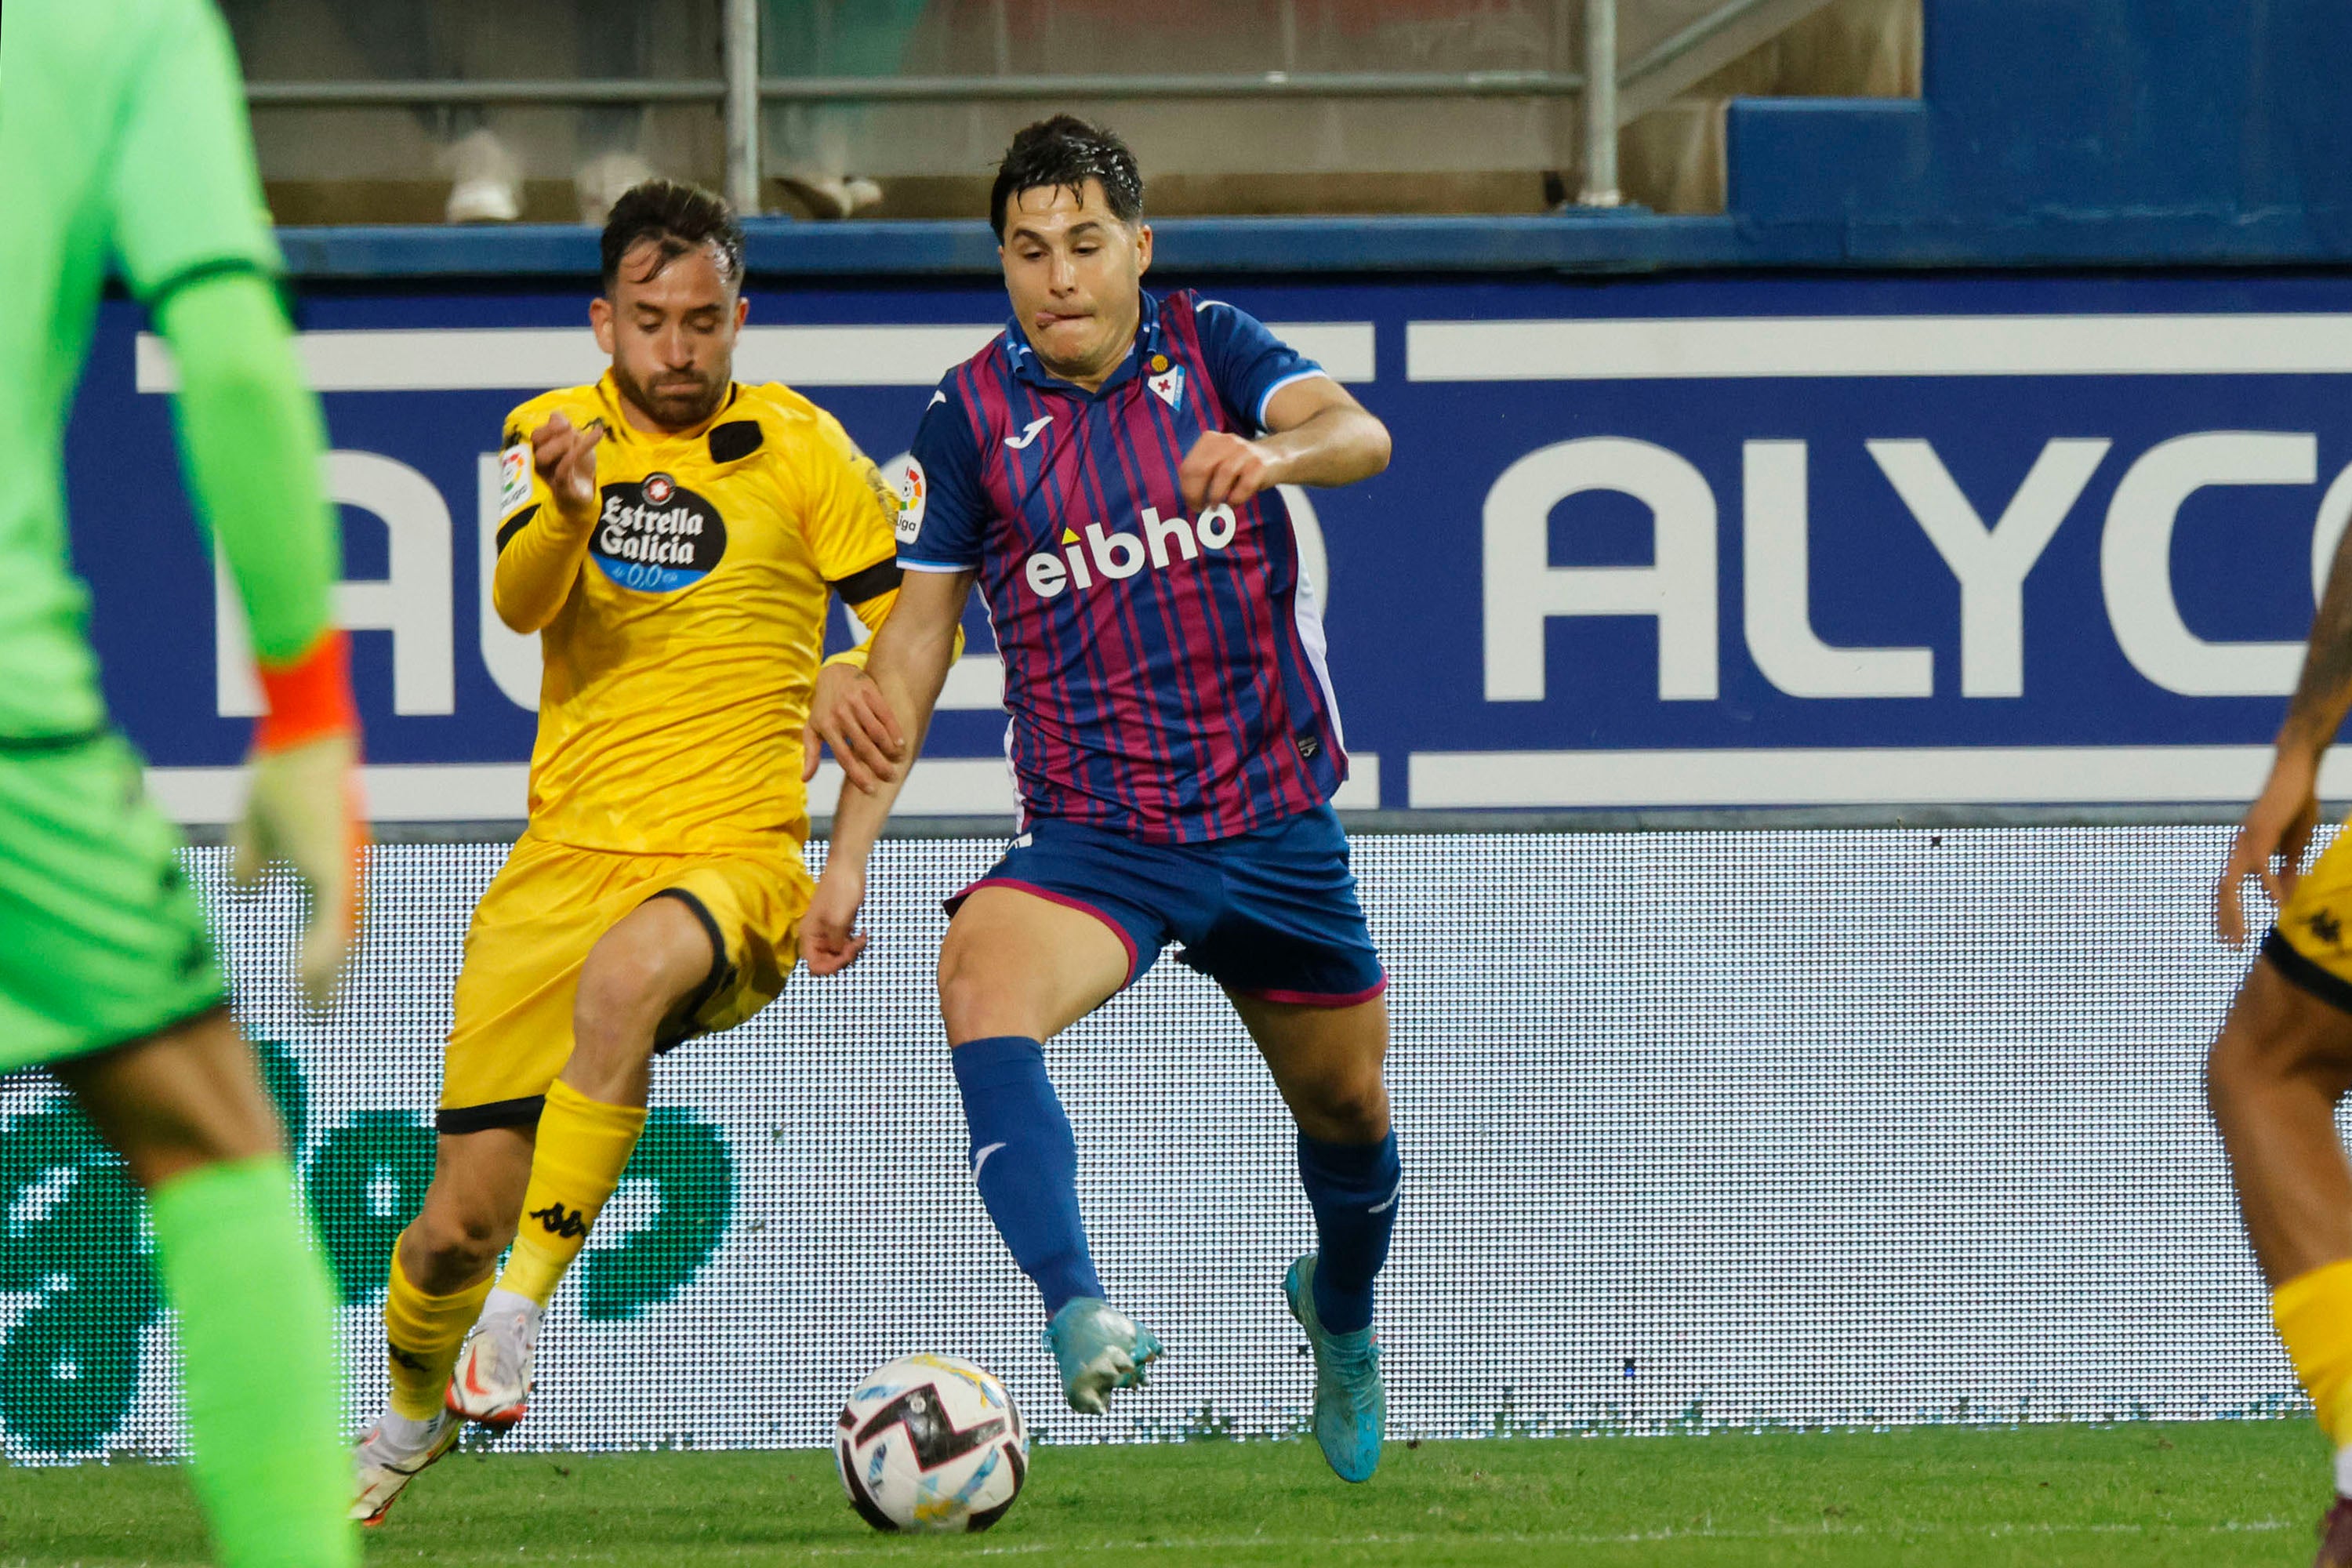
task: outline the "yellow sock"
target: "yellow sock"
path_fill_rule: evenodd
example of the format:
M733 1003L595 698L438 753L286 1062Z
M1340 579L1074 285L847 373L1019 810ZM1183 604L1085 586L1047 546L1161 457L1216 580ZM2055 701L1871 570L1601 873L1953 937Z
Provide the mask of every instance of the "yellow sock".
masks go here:
M2320 1425L2337 1447L2352 1442L2352 1259L2344 1259L2310 1270L2281 1285L2273 1294L2273 1320L2300 1382L2313 1400Z
M400 1415L415 1420L428 1419L443 1408L445 1393L461 1345L490 1289L489 1278L448 1295L429 1295L409 1279L400 1262L397 1240L389 1271L389 1285L383 1312L389 1354L392 1409Z
M536 1146L519 1231L499 1286L546 1307L562 1277L583 1247L591 1226L615 1190L648 1118L646 1108L594 1102L559 1079L550 1088L537 1131Z

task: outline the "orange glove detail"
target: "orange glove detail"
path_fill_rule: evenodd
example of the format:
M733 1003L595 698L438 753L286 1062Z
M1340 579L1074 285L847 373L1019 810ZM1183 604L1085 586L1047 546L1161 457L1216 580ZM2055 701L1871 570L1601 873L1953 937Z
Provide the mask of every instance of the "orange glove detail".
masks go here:
M268 861L282 860L289 865L309 892L310 905L297 970L306 997L315 1008L330 1005L358 933L362 907L364 860L369 840L359 784L359 728L349 680L347 641L341 630L330 630L291 663L259 669L268 711L257 723L249 765L251 783L247 809L234 835L233 879L241 889L257 884Z

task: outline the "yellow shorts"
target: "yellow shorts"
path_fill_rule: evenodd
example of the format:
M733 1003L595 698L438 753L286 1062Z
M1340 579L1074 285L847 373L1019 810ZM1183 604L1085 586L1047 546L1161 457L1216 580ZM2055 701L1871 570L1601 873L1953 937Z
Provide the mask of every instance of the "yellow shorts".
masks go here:
M593 946L620 918L655 896L677 897L700 919L718 955L705 985L687 1001L683 1025L656 1046L665 1050L693 1036L728 1028L752 1016L778 994L797 960L797 927L812 899L814 885L795 846L780 852L744 851L702 856L630 854L589 850L537 839L526 833L483 896L469 923L446 1046L437 1127L443 1133L536 1124L546 1090L572 1053L574 997L581 970Z
M2263 943L2263 953L2282 973L2320 999L2352 1013L2352 826L2340 832L2294 888Z

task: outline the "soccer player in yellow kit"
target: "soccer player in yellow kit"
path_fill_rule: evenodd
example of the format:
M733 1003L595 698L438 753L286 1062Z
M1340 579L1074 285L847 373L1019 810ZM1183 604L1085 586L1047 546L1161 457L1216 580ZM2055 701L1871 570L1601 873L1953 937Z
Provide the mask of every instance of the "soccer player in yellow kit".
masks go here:
M645 1124L651 1058L687 1038L743 1022L777 995L798 956L797 926L814 891L800 847L808 829L803 788L817 741L867 747L895 731L856 650L819 667L830 595L839 594L870 628L896 601L895 495L835 419L787 386L734 383L731 353L748 305L740 297L742 233L719 198L684 185L649 181L615 204L603 237L604 289L590 316L612 369L594 384L550 392L514 411L505 435L494 605L510 627L541 633L545 667L527 829L478 907L468 931L445 1060L436 1173L420 1214L396 1243L384 1312L393 1386L389 1410L357 1448L353 1518L376 1523L414 1475L453 1446L467 1417L506 1427L524 1415L541 1313L615 1187ZM856 946L810 955L816 973L856 960ZM511 1239L514 1251L493 1289L491 1268Z
M2338 1133L2337 1112L2352 1085L2352 826L2339 834L2306 872L2301 864L2318 819L2318 766L2352 710L2352 534L2336 551L2312 626L2300 678L2275 742L2273 768L2232 845L2217 889L2216 921L2221 936L2236 946L2248 937L2243 884L2257 877L2278 908L2209 1055L2208 1102L2221 1137L2248 1237L2270 1292L2275 1329L2334 1451L2332 1505L2322 1519L2315 1568L2352 1568L2352 1166Z

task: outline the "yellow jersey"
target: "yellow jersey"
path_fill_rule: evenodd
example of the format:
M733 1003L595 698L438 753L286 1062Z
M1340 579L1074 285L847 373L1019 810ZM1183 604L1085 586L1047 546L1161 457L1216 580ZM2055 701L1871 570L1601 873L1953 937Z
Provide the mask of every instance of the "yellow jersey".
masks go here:
M716 414L691 430L653 436L629 426L610 373L594 384L551 391L516 408L505 423L494 603L509 626L541 633L543 660L540 718L530 777L530 831L541 838L595 850L677 854L772 847L807 836L802 742L820 660L831 594L840 594L867 627L879 626L897 597L896 496L835 417L785 385L732 384ZM604 427L595 456L599 510L585 531L563 523L532 460L530 434L558 411L577 428Z

